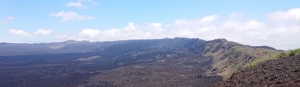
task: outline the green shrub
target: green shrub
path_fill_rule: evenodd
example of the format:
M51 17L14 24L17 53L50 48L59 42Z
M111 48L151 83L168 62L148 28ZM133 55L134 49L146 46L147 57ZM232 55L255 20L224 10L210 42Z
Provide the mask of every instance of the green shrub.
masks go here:
M288 51L289 52L282 53L278 55L277 54L277 58L291 57L296 55L300 55L300 48L297 49Z
M257 59L249 63L246 67L246 68L250 68L255 66L268 60L271 60L273 58L257 58Z
M300 53L300 48L293 50L294 55L299 55Z
M246 66L246 68L250 68L255 66L259 63L257 62L250 62L249 65Z
M277 58L279 58L288 57L287 53L282 53L278 55L277 54Z
M281 53L278 55L277 55L277 59L287 57L292 57L293 56L300 55L300 48L297 49L288 51L288 52ZM271 60L276 59L275 57L272 57L268 58L258 58L258 59L251 62L246 66L246 68L250 68L255 66L260 63L262 63L268 60Z

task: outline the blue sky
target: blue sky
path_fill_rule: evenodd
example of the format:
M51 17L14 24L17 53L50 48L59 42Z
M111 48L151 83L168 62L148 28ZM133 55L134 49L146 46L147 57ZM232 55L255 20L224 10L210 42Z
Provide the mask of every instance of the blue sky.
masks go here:
M149 39L181 37L198 38L206 40L210 40L220 38L225 38L229 40L249 45L265 45L272 46L279 49L290 49L299 48L300 40L300 11L300 1L296 0L221 0L59 0L55 1L51 0L0 0L0 42L26 43L41 42L55 42L68 40L72 39L77 40L104 41L109 41L131 39Z

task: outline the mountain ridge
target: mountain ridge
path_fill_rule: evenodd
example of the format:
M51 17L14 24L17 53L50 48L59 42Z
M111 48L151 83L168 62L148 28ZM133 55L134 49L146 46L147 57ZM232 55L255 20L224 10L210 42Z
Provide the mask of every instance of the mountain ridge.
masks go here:
M198 38L169 38L165 39L137 40L110 41L106 42L69 41L59 43L14 45L10 44L4 45L0 45L0 65L1 75L6 74L0 78L9 78L16 77L8 72L20 73L17 75L23 75L30 77L41 78L40 81L49 80L55 80L59 81L74 78L76 78L70 74L78 74L81 79L75 80L69 80L75 82L67 83L58 83L54 86L60 86L64 84L64 86L68 87L76 85L81 87L98 86L104 85L109 86L122 86L126 87L139 86L147 87L156 86L172 86L177 85L187 86L189 85L194 87L201 86L208 86L227 78L230 77L233 72L241 71L251 62L258 59L265 59L278 54L282 51L271 49L266 49L263 47L257 47L244 45L224 39L218 39L206 41ZM33 76L29 73L35 72L37 73L39 69L38 67L44 67L43 75L37 76ZM30 79L24 77L29 83L36 84L49 84L46 82L35 82ZM25 85L17 84L6 84L6 86L34 86L29 84ZM59 73L72 76L67 76L53 75L49 77L48 75L54 73ZM29 67L18 70L19 68L24 66ZM8 81L13 83L16 81L5 79ZM51 46L56 46L57 49L52 49ZM22 72L19 70L25 70L29 72ZM113 78L106 76L119 76ZM15 69L15 71L8 71L11 69ZM68 67L68 71L63 70ZM52 66L44 66L48 64ZM54 69L48 67L56 67Z

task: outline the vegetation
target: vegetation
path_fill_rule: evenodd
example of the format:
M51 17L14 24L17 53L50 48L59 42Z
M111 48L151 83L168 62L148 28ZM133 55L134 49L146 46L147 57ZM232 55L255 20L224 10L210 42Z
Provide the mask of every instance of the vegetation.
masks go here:
M264 62L270 60L275 60L280 58L291 57L296 55L300 55L300 48L294 50L292 50L285 52L281 53L278 55L277 56L277 57L262 58L258 58L258 59L251 62L246 66L246 68L250 68L256 66L256 65Z
M264 62L268 60L272 60L277 57L271 57L269 58L258 58L258 59L251 62L246 66L246 68L250 68L256 66L256 65Z
M211 86L212 87L265 87L299 87L300 83L296 81L300 81L300 77L299 79L300 73L300 67L299 69L300 63L300 55L296 56L283 58L266 62L262 63L257 66L250 69L243 70L243 72L237 72L231 76L232 77L228 79Z
M277 58L291 57L297 55L299 55L300 53L300 48L297 49L288 51L289 52L282 53L277 56Z

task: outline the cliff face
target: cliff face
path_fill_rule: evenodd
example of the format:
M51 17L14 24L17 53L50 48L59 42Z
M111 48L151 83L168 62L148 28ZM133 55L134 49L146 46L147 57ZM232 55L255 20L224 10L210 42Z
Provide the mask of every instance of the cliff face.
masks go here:
M252 68L239 72L235 73L228 79L224 81L218 83L214 85L211 86L216 87L223 87L227 86L242 87L258 87L267 86L276 87L293 87L300 86L300 55L291 57L286 58L282 58L277 60L271 60L264 63L262 63Z

